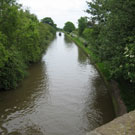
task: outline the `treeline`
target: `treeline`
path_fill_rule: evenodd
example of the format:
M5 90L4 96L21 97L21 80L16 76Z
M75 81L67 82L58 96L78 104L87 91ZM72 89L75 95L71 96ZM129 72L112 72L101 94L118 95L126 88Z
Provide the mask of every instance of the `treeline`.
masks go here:
M19 83L23 80L26 74L26 70L29 65L35 62L39 61L43 52L44 51L47 44L52 40L55 35L56 31L53 27L47 24L41 23L34 14L32 14L27 10L24 11L18 3L17 4L15 0L0 0L0 90L4 90L16 88Z
M83 36L87 39L91 46L92 51L99 57L99 61L104 67L108 73L107 74L108 78L113 79L115 79L119 84L119 86L121 90L121 95L124 101L128 108L128 111L135 109L135 1L133 0L93 0L92 2L88 2L89 9L88 7L87 12L88 13L92 16L88 21L88 26L83 32Z
M103 61L107 65L110 75L110 77L115 79L118 80L124 80L134 86L135 82L135 2L134 0L128 1L130 0L93 0L92 2L88 2L89 9L86 12L93 16L88 21L88 28L86 28L83 32L84 37L89 41L92 46L92 51L99 56L101 62Z
M130 110L135 108L135 53L135 1L133 0L92 0L91 2L87 2L88 6L87 12L89 16L87 17L81 17L78 21L78 29L72 32L73 35L77 34L79 36L83 38L87 41L88 45L88 47L92 52L96 62L101 70L102 70L107 79L113 79L117 81L120 85L122 92L121 92L126 104L129 108L128 109Z

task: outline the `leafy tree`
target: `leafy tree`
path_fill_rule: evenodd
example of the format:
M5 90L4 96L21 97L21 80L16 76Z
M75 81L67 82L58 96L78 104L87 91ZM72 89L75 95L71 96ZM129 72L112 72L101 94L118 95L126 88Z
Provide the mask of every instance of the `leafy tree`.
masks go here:
M12 48L12 49L8 51L8 58L5 62L3 67L1 68L0 69L1 73L0 71L0 89L3 89L4 90L16 88L18 85L22 80L26 74L26 65L24 64L22 56L21 56L17 50L14 49L16 48Z
M85 28L82 34L83 36L87 41L91 41L93 39L91 39L93 31L93 29L91 28Z
M57 26L52 19L53 18L47 17L45 18L44 18L40 21L43 23L48 24L55 28L57 27Z
M134 40L127 40L127 38L132 37L134 36L135 32L134 28L135 20L133 16L135 15L135 11L133 7L134 7L135 3L134 1L129 2L128 0L122 1L124 0L113 0L109 1L103 0L96 0L92 2L88 2L89 7L90 8L86 11L92 15L92 19L96 21L97 23L93 28L93 33L92 35L94 40L95 49L97 52L97 48L101 60L107 60L109 65L110 65L110 70L112 77L117 78L122 78L126 79L130 78L126 76L122 73L124 73L124 69L119 67L121 67L121 65L127 65L124 55L127 44L134 44ZM129 68L130 73L134 74L134 71L133 71ZM128 70L126 70L126 71L128 75ZM94 33L96 30L98 32ZM96 36L96 39L93 37ZM134 63L134 62L135 61L131 62Z
M39 36L39 40L40 42L39 41L41 50L43 52L50 41L53 39L56 32L56 30L54 28L47 24L41 23L40 22L39 26L38 30L39 28L39 34L40 32Z
M69 21L67 23L66 21L64 28L63 27L64 31L65 31L70 33L75 30L75 27L73 23Z
M52 40L56 33L56 31L51 25L40 23L36 16L35 15L30 13L28 10L24 11L19 4L17 4L15 0L1 0L0 3L0 55L0 90L3 89L3 90L8 89L16 88L21 81L22 81L26 74L26 68L31 64L38 61L41 57L43 52L50 41Z
M87 28L88 24L87 17L81 17L78 21L78 27L79 35L82 36L82 34L85 28Z
M135 108L135 104L131 104L135 102L135 98L133 96L135 93L135 16L135 2L134 0L128 1L130 0L92 0L92 2L86 2L88 3L88 7L87 12L91 15L90 19L94 21L96 23L91 27L92 31L90 34L89 43L90 41L92 51L96 54L97 54L101 62L106 64L108 68L110 74L110 78L113 79L117 80L121 85L122 83L121 87L124 85L122 92L125 96L124 99L126 99L125 102L128 106L130 110ZM127 95L131 97L127 99ZM128 89L124 90L126 86L127 88ZM85 31L84 35L87 32Z
M5 63L8 59L9 55L8 57L8 52L5 47L4 45L7 41L6 36L1 33L0 34L0 68L4 68L3 67Z

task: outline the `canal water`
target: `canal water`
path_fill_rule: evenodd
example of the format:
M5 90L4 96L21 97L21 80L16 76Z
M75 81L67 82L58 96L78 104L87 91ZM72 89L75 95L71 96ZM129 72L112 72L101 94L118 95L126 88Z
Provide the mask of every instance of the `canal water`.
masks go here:
M41 62L34 65L29 69L29 77L25 79L21 85L15 90L0 92L0 134L3 135L86 135L86 132L90 131L95 128L113 119L114 117L114 113L111 100L104 83L99 74L88 58L80 48L79 48L62 33L62 36L59 36L57 32L57 35L53 42L50 44L42 58Z

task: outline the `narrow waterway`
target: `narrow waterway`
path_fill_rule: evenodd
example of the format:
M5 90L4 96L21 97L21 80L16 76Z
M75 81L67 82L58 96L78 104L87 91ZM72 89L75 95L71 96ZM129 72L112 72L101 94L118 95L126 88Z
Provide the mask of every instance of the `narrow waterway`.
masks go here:
M0 135L85 135L89 131L113 119L114 117L114 113L111 100L108 93L104 83L99 74L95 68L87 57L81 49L80 49L63 34L60 37L57 32L57 35L53 42L50 44L40 63L33 65L29 70L29 77L25 79L21 86L15 90L0 92Z

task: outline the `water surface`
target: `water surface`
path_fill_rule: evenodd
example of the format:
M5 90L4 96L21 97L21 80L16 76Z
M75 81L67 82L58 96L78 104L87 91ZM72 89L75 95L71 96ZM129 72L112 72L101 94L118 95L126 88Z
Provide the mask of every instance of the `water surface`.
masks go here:
M55 40L50 44L40 63L32 65L29 71L30 75L24 81L17 89L0 93L0 134L3 135L68 135L85 135L89 131L113 119L114 118L114 114L111 100L104 83L99 74L95 68L87 57L81 49L80 49L63 34L59 37L58 32Z

